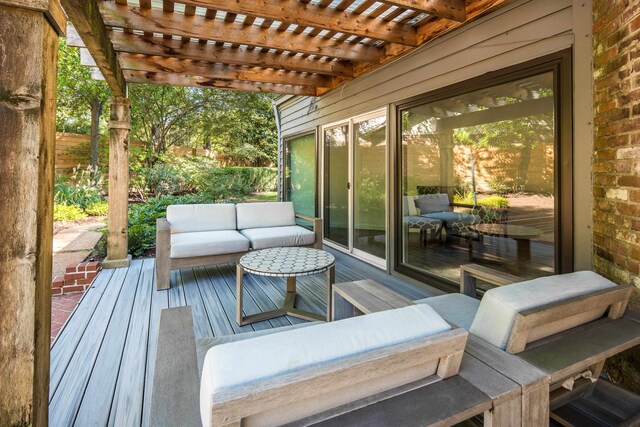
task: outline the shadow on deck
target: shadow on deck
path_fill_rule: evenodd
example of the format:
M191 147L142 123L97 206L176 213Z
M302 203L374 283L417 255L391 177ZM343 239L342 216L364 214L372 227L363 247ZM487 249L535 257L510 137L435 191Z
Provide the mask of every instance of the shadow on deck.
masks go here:
M49 415L50 426L114 425L119 426L147 425L160 310L165 308L192 305L196 338L226 335L247 331L274 328L304 321L287 316L240 327L235 322L235 269L233 265L210 266L173 271L171 276L172 288L165 291L155 291L154 259L134 260L131 267L102 271L89 289L52 346ZM389 275L382 271L346 255L330 250L336 257L336 283L364 279L374 279L412 300L432 296L428 291ZM285 279L245 275L245 316L274 309L284 303ZM300 308L321 314L325 313L326 284L322 276L307 276L298 279L298 295L297 304Z

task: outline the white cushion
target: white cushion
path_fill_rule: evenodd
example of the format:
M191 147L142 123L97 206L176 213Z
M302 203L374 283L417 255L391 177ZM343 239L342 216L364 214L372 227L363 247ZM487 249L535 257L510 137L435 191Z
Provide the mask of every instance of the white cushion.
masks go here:
M463 294L457 293L452 294L448 294L422 299L414 302L418 304L427 304L433 308L437 313L447 321L455 325L468 331L469 330L478 310L480 304L479 300Z
M239 231L251 242L251 246L254 250L268 248L293 246L312 245L315 241L315 233L301 226L290 226L246 229Z
M587 294L596 291L616 286L614 283L591 271L583 271L567 274L550 276L491 289L485 293L481 301L478 311L469 331L496 346L505 349L517 313L533 308ZM531 334L529 341L533 341L596 319L604 314L604 310L599 309L580 314L549 325Z
M266 202L264 203L241 203L236 205L237 221L237 228L241 230L244 229L268 227L275 227L295 225L295 214L294 207L292 202Z
M243 252L248 251L250 242L238 232L234 230L222 230L218 231L209 231L185 233L172 234L171 239L171 247L170 254L171 258L185 258Z
M433 212L439 212L446 211L450 210L450 204L448 194L444 193L439 194L419 195L415 203L421 214Z
M406 216L416 216L420 215L418 208L416 206L415 201L415 197L413 196L403 196L403 215Z
M167 207L166 216L171 228L171 233L179 233L203 231L232 230L236 229L236 218L235 205L231 204L193 204L191 205L171 205Z
M399 309L386 311L312 326L215 346L208 351L205 357L201 382L200 403L202 421L204 426L210 426L211 401L215 393L226 391L234 387L246 385L370 351L437 334L452 329L432 308L426 305L415 305ZM262 425L272 424L263 420ZM281 417L277 422L285 422Z

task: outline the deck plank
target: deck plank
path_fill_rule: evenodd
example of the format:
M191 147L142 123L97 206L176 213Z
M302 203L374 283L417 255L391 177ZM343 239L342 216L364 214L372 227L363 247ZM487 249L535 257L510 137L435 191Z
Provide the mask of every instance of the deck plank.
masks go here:
M171 279L173 286L168 290L158 291L155 287L155 259L135 260L132 267L102 271L75 311L52 347L52 378L50 417L51 425L72 425L75 419L77 425L148 425L160 312L162 308L192 305L201 313L194 318L198 335L218 336L305 322L291 317L282 317L257 324L240 327L235 323L235 267L231 265L201 267L173 271ZM409 297L430 296L427 292L371 266L330 249L336 257L336 281L350 281L371 278ZM251 313L273 309L284 302L285 284L283 279L247 274L245 278L245 310ZM305 310L324 314L326 308L326 283L323 275L299 278L297 306ZM133 279L137 273L140 277L137 282Z
M126 343L123 354L128 356L123 358L120 369L114 397L109 417L109 426L128 426L141 424L144 391L146 356L153 287L144 285L152 282L152 278L155 274L153 260L146 259L144 262L133 307Z

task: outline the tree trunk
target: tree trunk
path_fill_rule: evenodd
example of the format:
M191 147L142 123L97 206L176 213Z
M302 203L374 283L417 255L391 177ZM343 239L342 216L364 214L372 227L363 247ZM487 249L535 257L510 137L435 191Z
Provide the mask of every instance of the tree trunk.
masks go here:
M525 141L521 153L520 162L516 178L516 191L524 192L526 184L529 165L530 165L532 150L532 142Z
M102 114L103 106L99 99L96 97L90 101L91 109L91 143L90 147L91 155L91 163L92 177L95 183L98 181L99 173L98 168L99 146L99 121Z

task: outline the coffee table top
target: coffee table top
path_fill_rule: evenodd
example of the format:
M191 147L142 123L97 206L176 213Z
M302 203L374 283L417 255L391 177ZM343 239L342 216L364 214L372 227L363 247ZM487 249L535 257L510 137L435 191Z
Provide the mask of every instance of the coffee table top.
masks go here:
M477 231L484 234L509 237L516 239L530 239L538 237L544 234L542 230L532 227L507 224L485 223L472 226Z
M294 277L318 274L324 272L336 263L333 255L325 251L317 249L297 247L279 247L252 251L240 258L239 263L247 272L258 275L278 277Z

